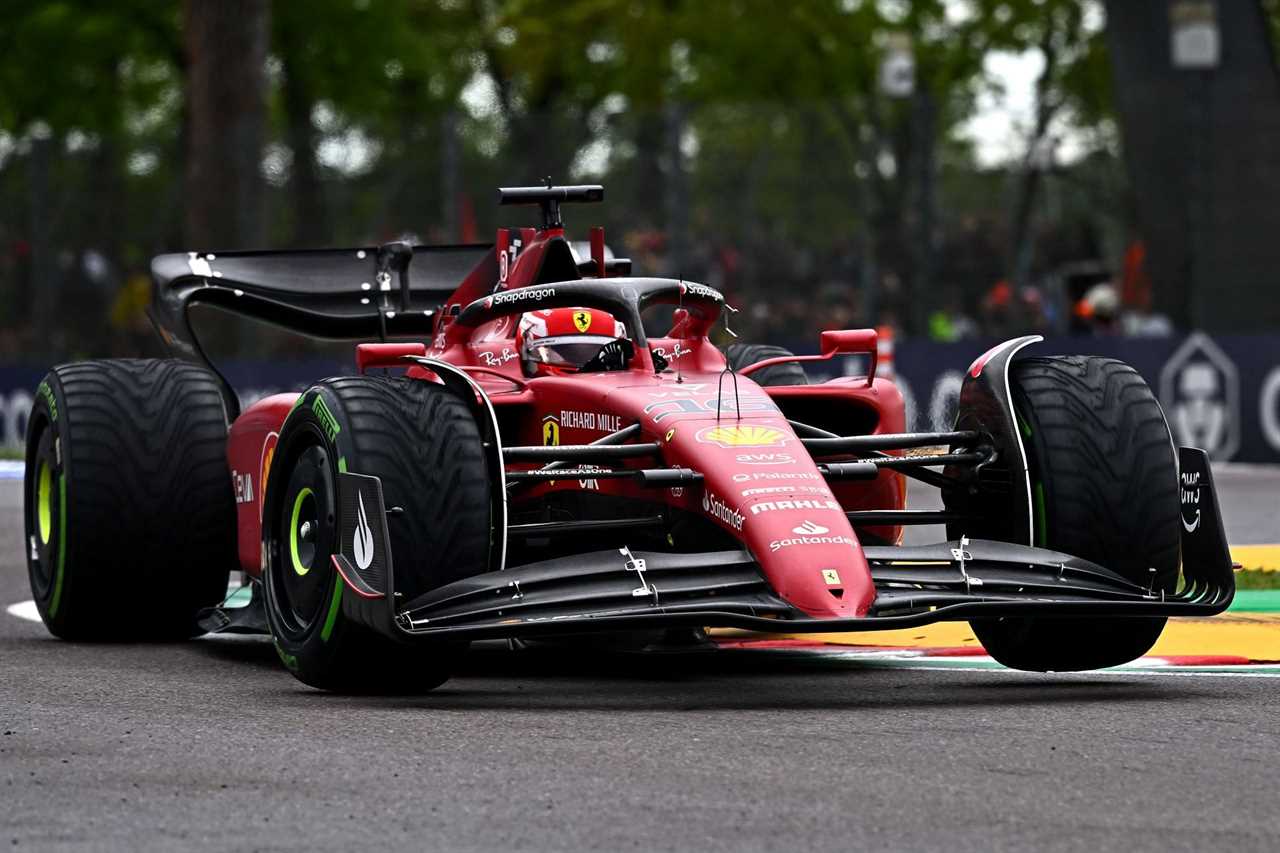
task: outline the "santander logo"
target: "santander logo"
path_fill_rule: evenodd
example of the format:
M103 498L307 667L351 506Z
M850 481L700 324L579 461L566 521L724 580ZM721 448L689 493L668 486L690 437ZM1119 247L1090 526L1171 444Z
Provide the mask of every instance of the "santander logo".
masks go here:
M362 494L358 491L358 510L357 521L353 537L353 552L359 570L367 569L373 560L374 552L374 545L372 531L369 526L363 501Z
M829 533L829 528L819 525L806 519L802 524L792 529L792 533L803 536L806 535L815 536Z
M791 530L795 538L778 539L770 541L769 546L770 551L775 553L783 549L798 546L825 545L843 545L856 548L858 544L853 538L841 535L830 535L830 529L807 519Z
M706 513L738 531L742 530L745 515L726 504L722 499L707 490L703 492L702 507Z

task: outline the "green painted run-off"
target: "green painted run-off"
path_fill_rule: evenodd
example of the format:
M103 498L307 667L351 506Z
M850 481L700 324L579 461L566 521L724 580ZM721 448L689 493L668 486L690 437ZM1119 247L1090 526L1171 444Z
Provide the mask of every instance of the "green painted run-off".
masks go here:
M1230 608L1230 612L1260 612L1275 613L1280 612L1280 590L1238 590Z

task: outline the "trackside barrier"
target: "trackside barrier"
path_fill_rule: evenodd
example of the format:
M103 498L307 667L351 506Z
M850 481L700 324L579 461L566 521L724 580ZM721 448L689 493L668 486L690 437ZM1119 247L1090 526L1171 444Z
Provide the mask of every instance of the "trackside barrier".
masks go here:
M286 391L301 391L319 379L329 376L353 373L352 366L338 361L314 360L309 361L268 363L246 362L229 362L219 367L238 393L242 408L267 395ZM48 370L44 367L0 365L0 447L13 451L23 447L27 422L37 385Z
M1280 463L1280 335L1209 335L1199 332L1167 338L1052 338L1027 350L1025 355L1086 354L1117 358L1133 365L1156 390L1178 444L1206 448L1213 460L1258 463ZM954 424L956 405L965 370L975 357L999 341L986 338L947 344L908 339L894 340L881 332L879 341L891 341L889 358L880 353L881 365L890 364L907 404L907 429L912 431L947 430ZM779 342L798 353L813 351L814 341ZM818 375L813 365L805 365L813 377Z
M1210 335L1198 333L1167 338L1054 338L1032 348L1028 355L1076 353L1114 357L1132 364L1156 390L1178 444L1207 448L1213 460L1258 463L1280 463L1280 335ZM998 341L986 338L947 344L908 339L898 340L880 331L877 376L894 375L907 401L909 431L950 430L965 369L974 358ZM231 362L221 368L246 404L269 393L301 389L326 376L352 372L351 365L332 360L267 363ZM44 367L0 365L0 447L20 449L37 383L46 371ZM800 354L817 352L817 335L810 340L775 341ZM805 367L816 380L841 369L837 363L813 362Z

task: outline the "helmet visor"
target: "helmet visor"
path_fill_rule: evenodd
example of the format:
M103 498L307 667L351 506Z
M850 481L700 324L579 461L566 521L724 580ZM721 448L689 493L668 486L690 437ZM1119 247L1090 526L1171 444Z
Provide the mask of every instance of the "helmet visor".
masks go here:
M614 342L614 338L603 336L571 335L573 336L546 337L529 343L527 347L526 359L535 362L557 367L577 369L592 360L605 345Z

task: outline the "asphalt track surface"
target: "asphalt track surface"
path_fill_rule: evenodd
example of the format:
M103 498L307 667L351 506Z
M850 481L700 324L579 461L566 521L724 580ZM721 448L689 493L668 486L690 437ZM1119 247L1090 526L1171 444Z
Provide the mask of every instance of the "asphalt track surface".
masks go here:
M304 689L283 670L264 641L215 638L169 646L95 646L66 644L0 609L0 849L512 849L851 850L855 849L1274 850L1280 847L1280 679L1229 675L1115 674L1058 675L886 668L751 652L659 657L483 651L443 688L420 698L339 698ZM1276 541L1280 473L1218 475L1235 541ZM0 605L29 598L22 555L19 483L0 481ZM130 618L126 589L121 589L121 617Z

